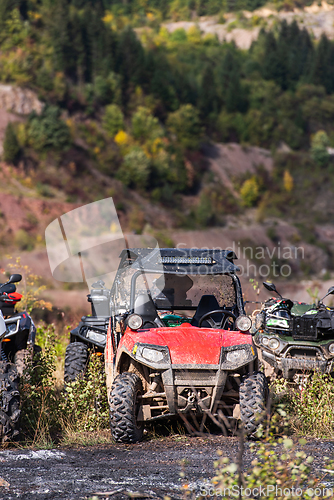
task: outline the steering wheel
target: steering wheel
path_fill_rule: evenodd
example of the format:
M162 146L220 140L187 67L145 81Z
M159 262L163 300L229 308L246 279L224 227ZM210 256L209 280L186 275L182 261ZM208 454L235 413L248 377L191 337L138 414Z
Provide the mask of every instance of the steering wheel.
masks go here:
M214 328L224 329L225 326L228 319L231 318L233 319L233 324L236 319L236 317L234 313L225 309L217 309L219 310L214 310L209 312L205 314L199 319L198 325L199 329L202 325L203 321L207 319L211 327ZM222 319L219 325L213 320L212 315L219 313L223 314Z

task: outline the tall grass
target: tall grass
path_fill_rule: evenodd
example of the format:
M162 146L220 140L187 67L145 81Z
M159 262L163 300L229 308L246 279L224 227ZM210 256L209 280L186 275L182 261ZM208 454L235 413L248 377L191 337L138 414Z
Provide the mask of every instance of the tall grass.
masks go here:
M94 443L100 439L106 442L105 432L103 438L98 436L99 432L109 428L107 394L105 383L104 365L101 357L91 355L85 376L69 384L64 388L63 382L56 374L58 359L57 353L59 349L55 335L55 329L52 324L47 327L39 327L38 335L42 341L43 350L27 367L20 382L21 404L21 437L25 443L43 447L49 447L57 443L69 444L73 441L79 443L83 442L88 443L90 439ZM90 437L86 434L91 432L95 433Z

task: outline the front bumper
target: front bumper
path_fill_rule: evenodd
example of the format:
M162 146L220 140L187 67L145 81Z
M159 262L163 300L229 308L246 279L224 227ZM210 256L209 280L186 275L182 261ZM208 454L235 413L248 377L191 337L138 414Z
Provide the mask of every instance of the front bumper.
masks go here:
M324 374L333 372L333 359L328 360L324 359L307 359L300 357L295 357L291 358L287 357L278 357L274 354L266 351L262 351L262 356L263 360L271 366L277 371L281 371L284 378L287 379L292 379L295 372L306 372L319 371Z
M253 345L245 344L221 348L219 364L172 364L168 347L139 343L134 346L130 355L134 360L148 367L160 376L164 392L157 395L164 400L164 411L160 414L157 407L154 402L155 394L149 392L143 395L143 420L150 420L194 411L200 413L209 411L214 414L224 391L227 377L241 370L246 366L253 365L254 370L257 357L257 352ZM154 353L155 361L148 360L149 350L161 353L160 362L156 361L160 357ZM152 407L157 409L156 415L150 411Z

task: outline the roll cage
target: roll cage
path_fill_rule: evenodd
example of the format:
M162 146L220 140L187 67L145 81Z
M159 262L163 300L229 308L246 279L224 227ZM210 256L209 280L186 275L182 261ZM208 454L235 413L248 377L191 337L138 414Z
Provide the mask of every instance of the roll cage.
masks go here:
M133 313L135 308L136 290L137 281L140 277L145 285L147 294L153 299L157 310L163 310L168 309L173 311L188 310L197 310L197 305L190 304L186 299L187 304L170 303L168 308L164 303L160 304L159 292L168 291L163 287L170 282L185 282L185 277L194 277L199 281L206 276L213 278L217 276L229 276L234 290L234 304L230 306L235 311L236 315L245 314L240 282L236 272L240 269L232 262L237 258L233 251L223 250L179 249L154 249L133 248L121 251L120 262L114 283L111 292L111 302L113 306L113 316ZM159 288L154 282L150 281L149 275L159 275L163 277L164 283L159 278ZM131 273L131 277L128 281L127 286L124 286L124 276ZM127 299L123 299L124 304L120 304L119 297L128 293ZM125 292L124 288L130 289Z

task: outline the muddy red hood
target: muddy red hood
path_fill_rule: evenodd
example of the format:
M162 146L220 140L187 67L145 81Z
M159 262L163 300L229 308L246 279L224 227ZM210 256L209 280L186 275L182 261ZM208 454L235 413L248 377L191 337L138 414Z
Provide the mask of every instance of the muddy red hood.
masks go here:
M172 364L218 364L220 355L221 347L226 347L241 344L252 344L252 338L249 334L244 334L238 331L230 331L214 329L193 327L189 324L184 324L179 327L150 329L145 330L133 331L128 328L122 338L120 347L123 345L131 352L135 343L141 343L165 346L169 348Z

